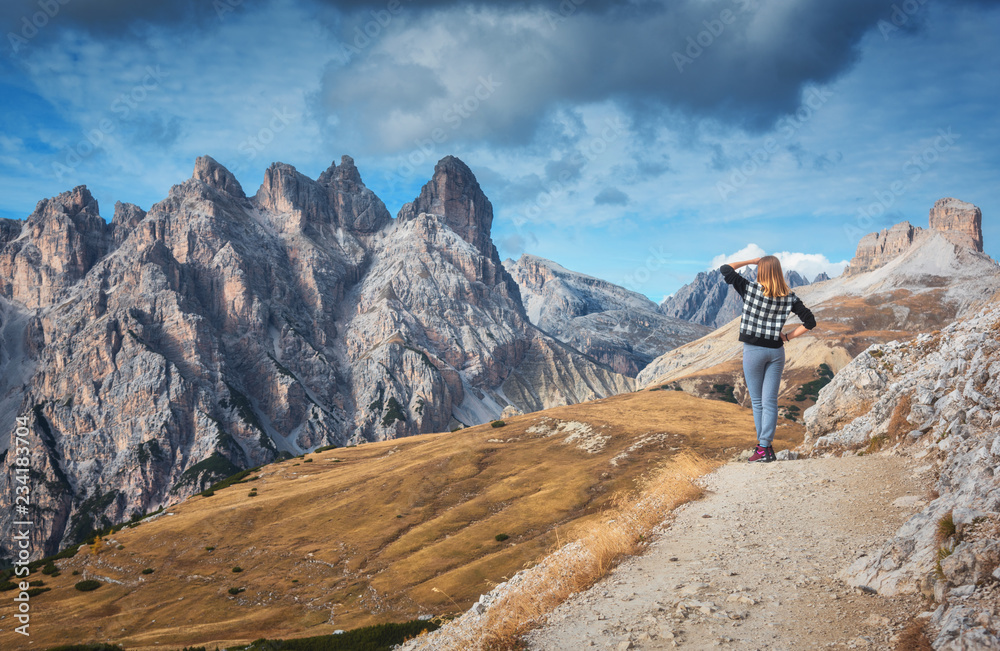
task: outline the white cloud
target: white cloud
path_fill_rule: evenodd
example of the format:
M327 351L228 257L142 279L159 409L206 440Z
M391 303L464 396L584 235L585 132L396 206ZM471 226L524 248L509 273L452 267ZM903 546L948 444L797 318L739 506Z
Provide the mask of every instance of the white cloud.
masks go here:
M785 251L767 253L758 244L751 243L733 254L714 256L709 269L715 269L727 262L741 261L761 257L765 255L773 255L778 258L784 271L795 271L811 282L819 273L827 273L831 278L840 275L848 264L847 260L832 262L824 255Z
M733 254L724 254L715 256L709 266L709 269L716 269L723 264L727 262L743 261L764 256L766 253L760 246L754 243L751 243Z

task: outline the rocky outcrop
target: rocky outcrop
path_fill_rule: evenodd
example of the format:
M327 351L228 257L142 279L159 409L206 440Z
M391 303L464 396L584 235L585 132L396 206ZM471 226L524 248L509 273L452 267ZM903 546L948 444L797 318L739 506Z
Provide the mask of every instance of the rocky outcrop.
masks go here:
M845 275L855 275L873 270L883 266L910 248L915 238L922 230L905 221L879 232L867 234L860 241L854 257L845 271Z
M493 216L492 207L470 169L458 158L447 156L436 165L432 180L423 187L419 195L414 201L403 206L398 215L399 221L408 221L424 213L446 216L445 225L482 253L489 257L493 246L490 237Z
M995 333L1000 331L1000 305L995 302L938 332L923 334L908 342L896 341L871 347L847 366L820 393L817 404L805 412L807 440L817 452L864 447L890 449L938 468L937 496L920 512L911 518L877 554L862 557L842 574L853 585L866 586L883 594L920 592L939 603L930 621L939 634L933 648L996 648L1000 641L995 632L999 623L993 611L996 600L993 577L1000 576L1000 492L994 475L1000 456L1000 348Z
M936 202L929 215L929 228L943 234L957 245L971 248L976 251L983 252L982 216L980 209L975 205L953 198L943 198Z
M912 225L908 222L901 222L888 229L864 236L858 246L856 254L845 271L845 275L856 275L879 268L901 255L929 235L928 231ZM952 198L945 198L937 201L930 211L929 222L930 232L939 233L955 245L983 253L982 217L980 209L972 204Z
M116 205L111 225L112 239L112 248L116 249L120 247L123 241L135 230L137 226L146 216L146 212L136 205L128 203L117 202Z
M50 553L63 543L80 541L91 531L173 503L238 470L316 448L390 438L485 422L509 407L522 411L609 395L632 388L631 379L552 339L526 321L517 286L501 265L489 236L493 210L466 166L456 159L443 161L416 203L422 211L395 221L365 184L348 156L313 181L285 164L272 164L258 193L249 199L234 176L210 157L201 157L189 178L148 211L120 202L109 225L84 187L41 202L26 222L8 225L0 253L0 414L0 451L8 449L15 416L29 416L37 443L32 449L32 467L38 473L33 495L43 514L32 532L35 553ZM15 477L0 472L0 531L9 532ZM503 387L514 376L518 390L506 397Z
M661 314L655 304L644 296L600 279L571 271L549 260L525 254L516 261L508 260L503 264L518 284L527 315L533 324L562 341L605 364L619 373L633 377L654 358L666 351L693 340L709 332L709 328Z
M20 303L29 308L48 306L65 296L70 288L78 282L107 251L109 245L108 226L98 213L97 203L85 186L81 186L50 199L40 201L35 210L22 225L18 238L7 242L0 251L0 295ZM12 233L14 228L8 226L7 233Z

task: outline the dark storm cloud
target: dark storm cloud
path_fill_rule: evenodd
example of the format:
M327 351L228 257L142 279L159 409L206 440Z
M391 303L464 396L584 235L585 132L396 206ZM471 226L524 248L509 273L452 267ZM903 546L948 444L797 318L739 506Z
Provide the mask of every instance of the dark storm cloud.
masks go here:
M426 68L426 78L439 80L438 88L449 88L447 101L422 109L414 106L412 92L399 93L355 123L341 123L346 133L362 134L366 142L379 142L390 151L416 141L440 124L448 106L460 103L478 79L490 74L502 83L490 99L481 101L447 133L449 139L464 139L509 146L537 142L552 125L545 118L565 106L613 101L627 112L636 131L669 115L711 119L754 131L764 131L798 107L805 88L830 82L850 69L859 56L859 40L871 30L892 39L918 29L927 17L926 0L840 0L835 2L742 0L688 1L646 4L626 10L621 3L585 3L566 17L557 14L559 3L499 5L488 16L458 9L408 13L378 34L365 47L387 53L377 70L356 61L331 63L324 76L319 105L336 114L329 97L365 102L355 91L363 84L414 89L407 81L416 66ZM402 116L407 127L392 129L388 139L386 125Z
M337 142L367 150L398 153L463 140L506 146L536 145L560 135L571 142L584 135L562 133L552 114L570 107L612 101L627 113L630 129L637 134L665 120L714 118L724 124L762 132L798 107L805 87L826 84L850 69L859 56L859 41L869 31L889 39L919 29L928 16L928 0L681 0L563 0L463 3L444 0L300 0L295 6L329 26L343 54L330 62L315 96L315 115ZM23 22L49 9L42 41L71 26L104 38L143 37L136 24L151 24L166 28L210 30L232 14L279 6L263 0L16 0L1 4L0 15L10 34L17 34ZM958 0L948 5L937 4L937 11L953 11L960 4L999 5L1000 0Z
M51 33L61 27L76 27L86 29L97 34L114 34L137 22L168 25L201 21L207 18L218 18L218 12L212 1L184 0L158 0L146 1L124 0L7 0L0 5L0 23L6 32L20 34L26 23L32 24L43 33ZM244 0L248 7L254 0Z

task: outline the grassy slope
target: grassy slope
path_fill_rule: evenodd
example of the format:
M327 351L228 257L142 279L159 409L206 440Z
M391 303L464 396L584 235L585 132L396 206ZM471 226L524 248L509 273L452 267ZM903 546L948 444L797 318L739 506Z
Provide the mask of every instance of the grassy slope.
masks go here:
M697 399L680 392L652 390L512 418L502 429L485 425L450 434L432 434L309 455L313 463L297 459L264 467L258 480L221 490L211 497L194 497L154 520L116 534L97 555L85 546L76 557L57 562L63 574L55 578L38 576L53 590L32 599L32 648L82 641L113 641L131 648L172 648L196 644L213 646L262 638L313 636L375 623L464 610L483 592L591 526L616 493L634 488L646 472L668 461L675 450L687 449L720 459L753 443L750 411L731 404ZM559 420L585 422L608 441L603 449L592 454L566 441L567 432L549 436L525 431L541 421L554 426ZM0 648L23 648L27 640L11 632L12 600L3 598ZM775 445L779 450L801 441L801 428L784 424ZM75 581L90 577L115 580L88 594L72 589ZM644 444L613 464L612 459L643 440ZM230 587L244 587L246 591L231 597ZM500 532L511 536L504 542L494 540Z

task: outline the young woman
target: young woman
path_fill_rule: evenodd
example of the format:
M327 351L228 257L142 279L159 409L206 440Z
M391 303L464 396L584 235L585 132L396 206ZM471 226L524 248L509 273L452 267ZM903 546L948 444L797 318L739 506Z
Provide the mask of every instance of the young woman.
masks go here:
M775 460L775 454L771 445L777 422L777 399L785 360L784 343L814 328L816 324L813 314L790 289L785 281L779 260L773 256L721 265L720 271L726 282L734 287L743 300L743 306L738 340L743 342L743 366L746 384L750 394L758 444L749 459L750 462L770 462ZM757 281L752 283L735 271L746 265L757 265ZM787 333L782 332L786 320L792 311L801 319L802 325Z

